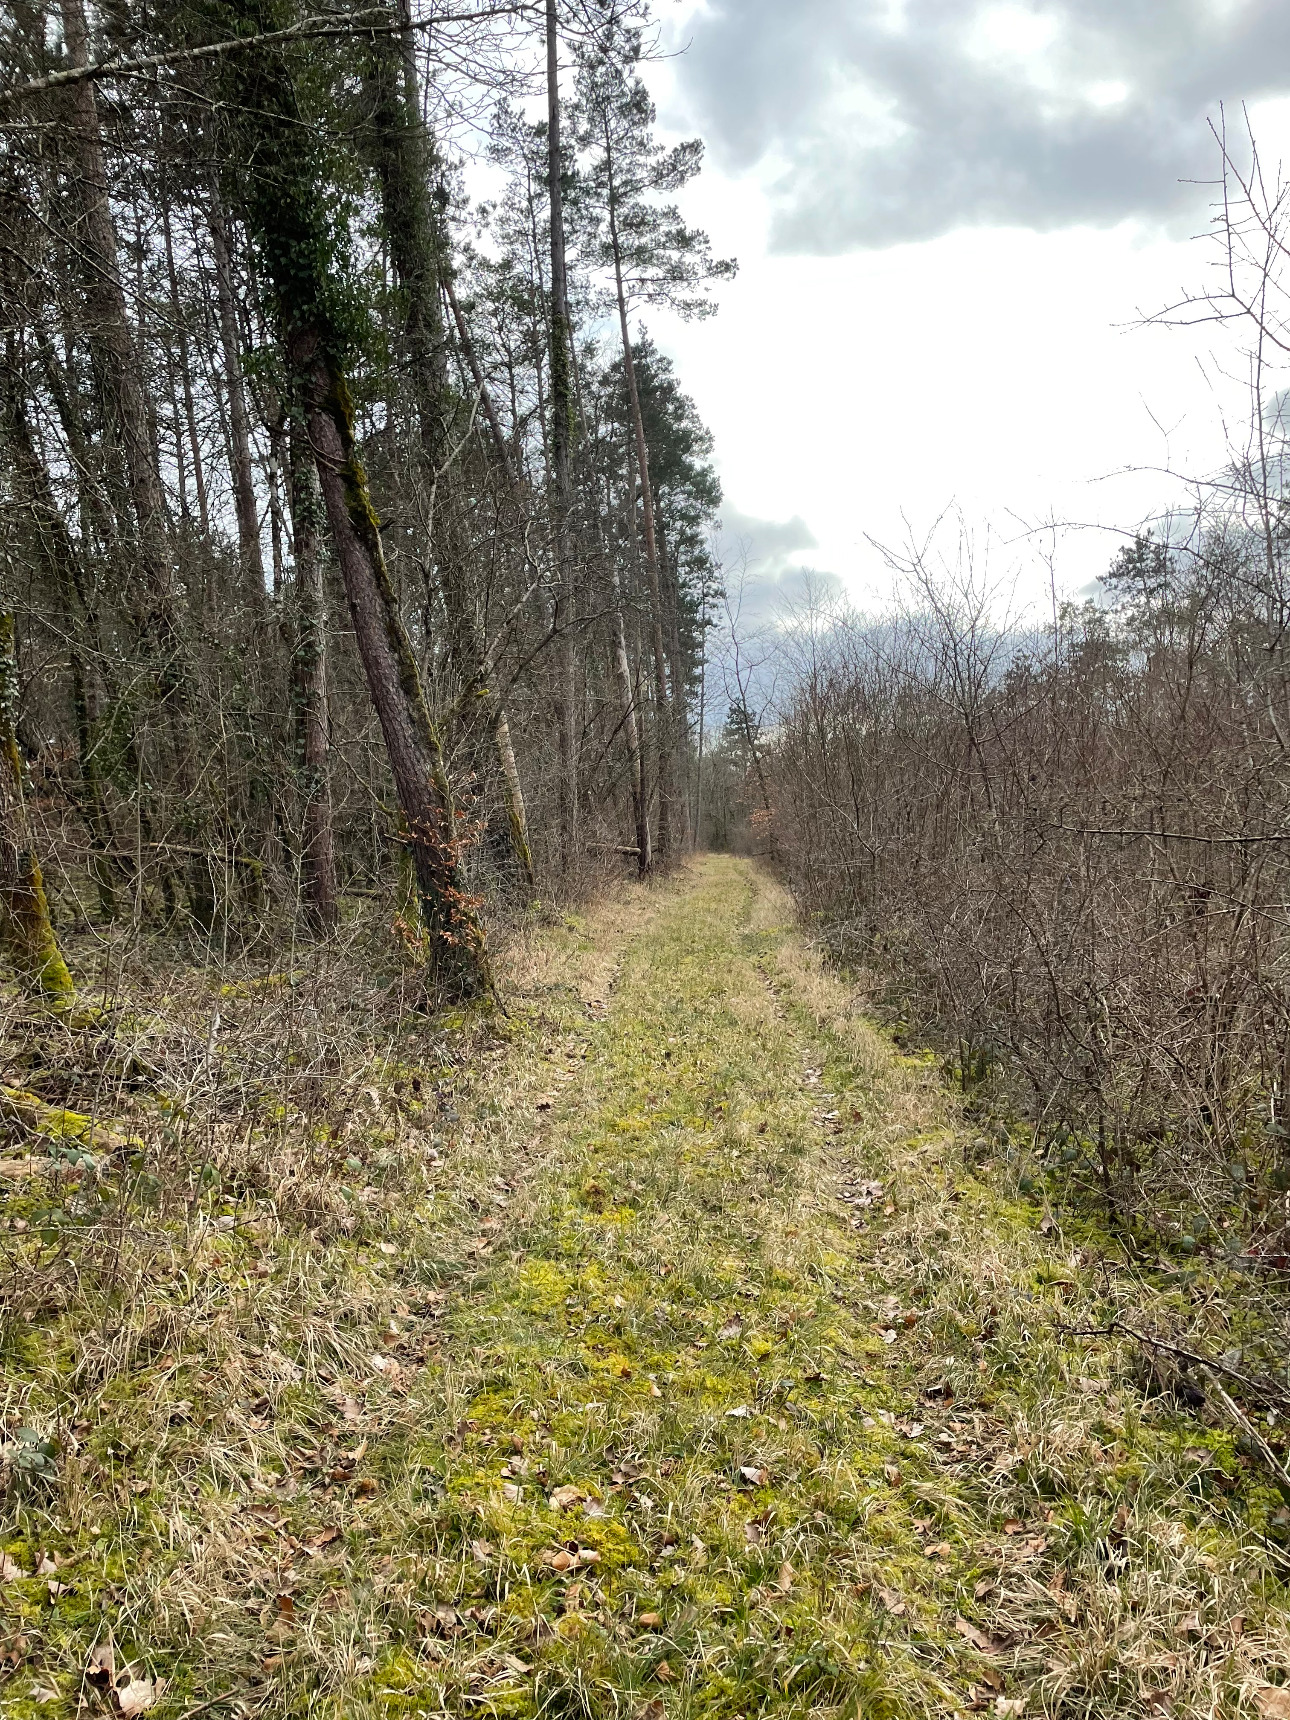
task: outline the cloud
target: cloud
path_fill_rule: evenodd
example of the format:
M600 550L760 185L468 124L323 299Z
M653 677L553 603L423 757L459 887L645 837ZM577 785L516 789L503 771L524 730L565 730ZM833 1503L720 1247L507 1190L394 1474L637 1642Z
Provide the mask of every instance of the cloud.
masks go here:
M762 166L770 176L773 250L824 255L932 238L964 225L1017 225L1046 230L1077 224L1112 225L1130 216L1168 225L1203 208L1208 193L1194 182L1215 177L1216 151L1205 124L1220 106L1290 92L1290 10L1279 0L798 0L709 0L689 25L690 49L678 63L679 95L719 161L731 173Z
M723 509L718 549L726 572L726 585L732 604L738 607L740 628L752 632L783 621L792 612L819 601L841 596L844 583L835 575L801 563L801 554L817 547L817 541L800 515L786 521L766 521L728 506Z
M722 554L725 561L746 564L748 571L773 577L784 571L800 551L817 548L817 541L801 516L795 516L787 521L770 521L753 516L727 505L722 508L721 525Z

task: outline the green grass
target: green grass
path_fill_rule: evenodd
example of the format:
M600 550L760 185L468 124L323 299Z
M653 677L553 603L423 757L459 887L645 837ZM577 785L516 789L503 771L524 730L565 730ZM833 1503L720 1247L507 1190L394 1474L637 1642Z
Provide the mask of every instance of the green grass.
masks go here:
M541 937L514 966L510 1018L493 1037L465 1038L436 1128L443 1164L425 1171L424 1134L393 1131L383 1178L357 1227L266 1219L249 1196L234 1230L192 1242L131 1313L129 1353L87 1326L89 1297L36 1313L10 1343L11 1403L59 1452L10 1488L7 1547L22 1570L51 1553L58 1575L17 1579L2 1590L21 1660L0 1696L16 1717L115 1706L82 1675L96 1640L165 1686L152 1712L169 1718L220 1698L227 1713L339 1715L918 1716L974 1711L1058 1716L1237 1715L1288 1674L1278 1496L1220 1421L1149 1394L1130 1348L1066 1335L1129 1308L1142 1320L1168 1318L1171 1294L1112 1270L1091 1220L1075 1238L963 1155L966 1136L926 1059L898 1056L799 940L780 894L746 861L710 859L677 886L635 893ZM340 1149L310 1210L333 1211L347 1183ZM405 1044L385 1078L406 1080L417 1053Z

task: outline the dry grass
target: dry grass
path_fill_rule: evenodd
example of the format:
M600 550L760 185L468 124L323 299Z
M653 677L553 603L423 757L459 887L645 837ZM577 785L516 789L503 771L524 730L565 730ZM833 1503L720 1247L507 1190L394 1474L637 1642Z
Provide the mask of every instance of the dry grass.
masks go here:
M337 958L285 981L134 997L114 1015L113 1117L147 1142L133 1157L9 1186L3 1248L7 1557L24 1575L4 1583L11 1674L0 1695L14 1717L122 1710L95 1648L172 1720L206 1705L223 1714L713 1716L836 1714L1236 1715L1287 1674L1278 1497L1220 1419L1145 1390L1139 1360L1125 1345L1064 1335L1126 1311L1158 1331L1212 1318L1199 1267L1185 1286L1118 1265L1092 1226L1067 1236L1003 1166L978 1165L931 1066L895 1055L788 925L787 902L747 863L711 859L673 887L630 891L578 919L528 930L508 955L508 1014L429 1026ZM85 1104L101 1020L40 1058L88 1072L56 1097Z

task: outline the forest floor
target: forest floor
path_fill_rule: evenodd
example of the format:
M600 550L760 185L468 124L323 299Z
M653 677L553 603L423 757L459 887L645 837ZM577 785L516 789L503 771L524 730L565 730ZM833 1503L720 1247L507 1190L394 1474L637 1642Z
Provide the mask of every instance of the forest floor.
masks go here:
M1113 1320L1175 1334L1207 1318L1205 1281L1134 1267L1093 1219L1050 1210L982 1152L929 1058L900 1055L793 927L788 899L751 862L716 857L527 936L508 956L505 1015L463 1035L455 1057L419 1068L413 1037L362 1076L367 1120L319 1145L294 1113L225 1133L217 1187L127 1218L119 1199L111 1266L57 1236L37 1179L10 1178L1 1256L11 1306L0 1361L10 1483L0 1544L0 1707L17 1720L66 1714L603 1717L813 1715L1290 1716L1284 1503L1244 1428L1162 1386L1131 1340L1074 1335Z

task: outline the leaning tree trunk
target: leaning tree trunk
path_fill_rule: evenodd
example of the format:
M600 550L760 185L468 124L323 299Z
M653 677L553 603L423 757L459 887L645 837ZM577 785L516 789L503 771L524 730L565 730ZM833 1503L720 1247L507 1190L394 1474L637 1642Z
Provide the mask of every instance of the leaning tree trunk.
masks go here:
M461 839L438 732L430 717L413 651L402 621L384 557L379 525L354 437L352 405L345 380L325 355L317 331L298 328L288 339L289 358L300 387L308 433L365 675L381 727L404 819L425 929L430 941L430 965L435 986L444 996L466 1000L488 990L491 984L476 901L466 892L461 865Z
M74 984L55 937L23 793L22 764L17 737L18 685L14 615L10 612L0 615L0 940L24 987L58 1009L74 1002Z

